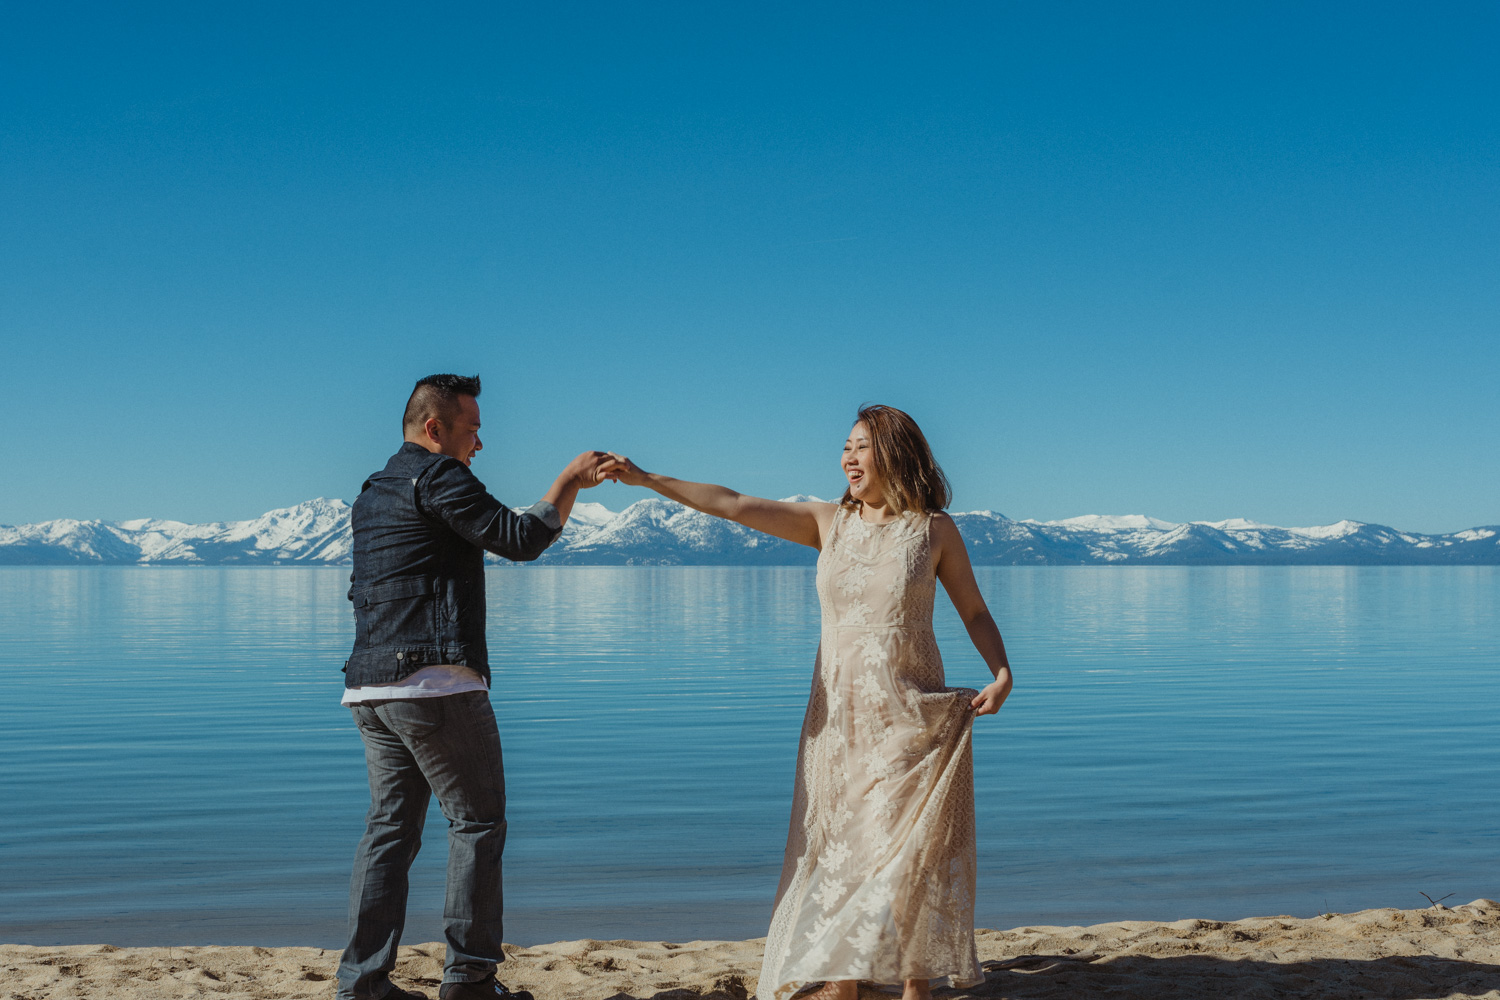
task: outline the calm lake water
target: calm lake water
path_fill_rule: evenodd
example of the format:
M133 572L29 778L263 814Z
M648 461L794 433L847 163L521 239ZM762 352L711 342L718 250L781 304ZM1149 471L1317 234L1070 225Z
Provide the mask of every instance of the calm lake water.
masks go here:
M983 568L979 580L1011 648L1018 688L1005 710L976 724L980 926L1259 915L1426 904L1419 894L1500 897L1500 568ZM0 568L0 940L15 942L342 944L348 869L368 801L360 742L339 697L352 628L345 569ZM796 746L819 629L810 568L536 568L490 570L491 639L511 809L506 875L507 939L525 944L569 938L744 938L765 933L784 843ZM407 942L439 939L446 824L434 806L414 882ZM977 687L989 677L940 593L939 634L951 683Z

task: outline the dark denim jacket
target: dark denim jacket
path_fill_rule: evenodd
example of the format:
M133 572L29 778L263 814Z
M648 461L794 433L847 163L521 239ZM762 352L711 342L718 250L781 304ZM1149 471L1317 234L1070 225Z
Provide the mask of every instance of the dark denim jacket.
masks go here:
M393 684L426 665L445 664L467 665L489 680L485 624L486 611L483 554L486 549L510 560L527 561L537 558L562 532L558 515L551 503L541 502L523 512L512 511L493 497L463 463L407 441L382 470L367 478L352 508L353 569L348 597L354 604L356 632L353 650L344 667L346 687Z

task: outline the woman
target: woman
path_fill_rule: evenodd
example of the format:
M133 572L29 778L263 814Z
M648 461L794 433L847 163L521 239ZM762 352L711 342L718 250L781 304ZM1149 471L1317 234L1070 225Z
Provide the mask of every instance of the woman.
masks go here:
M643 471L621 455L602 468L600 475L647 488L700 511L820 550L816 581L822 609L822 636L800 747L791 826L758 992L760 1000L784 1000L808 983L823 981L815 1000L855 1000L858 980L904 984L904 1000L928 1000L930 980L947 976L958 987L982 983L973 934L975 867L974 803L970 725L974 714L996 713L1013 686L1002 639L978 589L962 538L946 513L949 486L917 424L900 409L873 405L862 408L842 453L847 489L840 503L780 502L745 496L720 486L683 481ZM941 581L995 679L981 691L947 687L931 624L936 581Z

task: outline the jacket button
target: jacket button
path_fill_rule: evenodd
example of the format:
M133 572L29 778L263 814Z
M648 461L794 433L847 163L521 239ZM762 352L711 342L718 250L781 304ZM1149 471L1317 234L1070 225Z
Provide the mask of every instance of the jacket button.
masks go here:
M404 658L404 653L399 651L398 652L395 657L399 660Z

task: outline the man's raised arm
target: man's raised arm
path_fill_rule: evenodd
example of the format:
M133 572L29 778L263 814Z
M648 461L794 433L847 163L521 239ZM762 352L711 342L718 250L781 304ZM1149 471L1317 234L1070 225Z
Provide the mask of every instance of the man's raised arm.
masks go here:
M472 544L512 561L533 561L560 536L580 489L598 484L597 469L608 453L595 451L581 453L563 471L541 500L524 511L515 511L497 500L460 460L438 462L417 484L418 503L426 514L443 523Z

